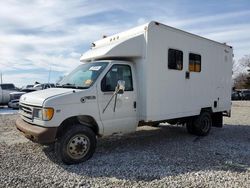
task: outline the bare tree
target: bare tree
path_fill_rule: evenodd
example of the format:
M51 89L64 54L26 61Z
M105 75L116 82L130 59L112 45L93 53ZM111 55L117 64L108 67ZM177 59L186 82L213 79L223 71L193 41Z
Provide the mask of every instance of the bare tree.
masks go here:
M247 80L248 74L246 73L239 73L234 79L234 88L239 89L244 89L245 87L246 82Z
M250 55L245 55L244 57L240 59L241 63L245 66L248 73L247 76L245 83L245 88L250 88Z
M245 55L244 57L239 60L239 63L243 65L245 67L246 67L250 68L250 55Z
M239 60L237 64L234 62L233 66L234 76L234 87L238 89L249 88L250 88L250 55L246 55L240 59Z
M234 77L235 77L239 76L237 75L246 71L247 63L247 59L246 57L248 56L244 56L244 57L238 60L238 61L237 63L234 59L233 62L233 66L232 70L233 68L233 73Z

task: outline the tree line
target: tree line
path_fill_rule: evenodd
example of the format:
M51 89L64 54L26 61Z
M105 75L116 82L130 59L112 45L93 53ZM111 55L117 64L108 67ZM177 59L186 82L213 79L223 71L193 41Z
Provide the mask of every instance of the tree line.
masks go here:
M235 60L233 63L233 88L238 89L250 89L250 55L246 55L240 59L239 60L236 64Z

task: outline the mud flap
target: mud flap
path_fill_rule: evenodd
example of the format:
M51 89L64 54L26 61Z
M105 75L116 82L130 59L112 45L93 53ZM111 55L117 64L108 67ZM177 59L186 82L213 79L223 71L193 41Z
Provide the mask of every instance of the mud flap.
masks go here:
M222 112L217 112L219 113L213 113L212 116L212 126L217 127L222 127L223 125L223 116Z

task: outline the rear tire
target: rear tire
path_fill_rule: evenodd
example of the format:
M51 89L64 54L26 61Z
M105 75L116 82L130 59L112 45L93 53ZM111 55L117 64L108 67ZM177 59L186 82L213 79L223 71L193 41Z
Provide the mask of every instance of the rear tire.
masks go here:
M56 155L66 164L75 164L83 162L87 160L92 157L95 151L96 145L96 136L94 132L89 128L85 126L81 125L76 125L71 128L67 130L66 131L59 139L56 143Z
M212 118L210 113L206 111L202 112L201 113L198 117L197 116L194 120L193 125L194 134L198 136L204 136L208 135L208 134L210 131L212 124Z

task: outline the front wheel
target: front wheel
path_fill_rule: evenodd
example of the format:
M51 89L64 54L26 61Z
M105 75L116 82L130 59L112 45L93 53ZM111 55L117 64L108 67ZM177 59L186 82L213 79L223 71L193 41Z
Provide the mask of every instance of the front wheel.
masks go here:
M94 132L89 128L85 126L81 125L76 125L66 131L58 141L56 144L56 151L58 156L64 163L69 164L74 164L83 162L87 160L92 157L96 147L96 136Z

